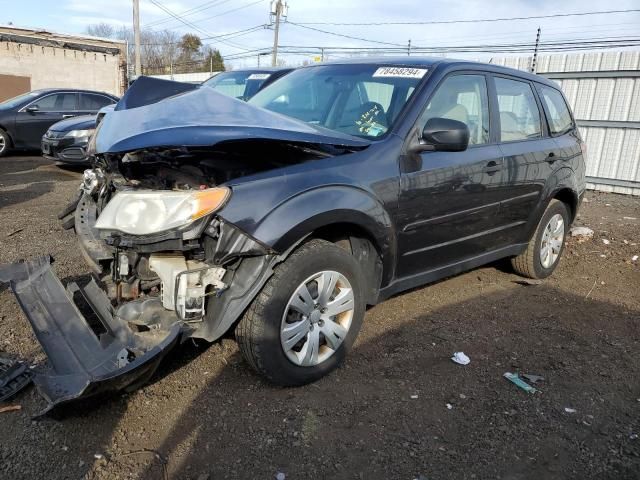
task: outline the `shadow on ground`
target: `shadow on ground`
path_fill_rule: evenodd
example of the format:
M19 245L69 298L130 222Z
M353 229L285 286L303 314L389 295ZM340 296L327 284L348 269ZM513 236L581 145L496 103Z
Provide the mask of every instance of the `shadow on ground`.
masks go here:
M286 472L287 478L413 478L420 473L428 478L480 478L533 479L596 478L635 479L640 468L640 443L631 436L640 430L640 384L632 380L640 367L638 356L640 314L611 304L578 297L545 285L517 286L500 292L483 295L424 314L387 322L385 316L393 316L404 299L401 295L369 311L361 337L344 367L316 384L294 389L273 387L251 372L229 340L208 347L187 342L166 361L151 384L130 397L101 398L89 400L56 414L59 429L73 429L76 423L92 418L97 427L91 442L110 452L108 464L91 469L88 478L109 478L129 472L134 478L161 479L164 458L171 479L194 478L206 473L212 478L272 478L276 471ZM506 371L535 373L545 377L540 394L528 395L501 377ZM120 416L139 417L141 433L131 429L123 437ZM469 354L473 363L463 368L447 359L457 349ZM153 421L160 414L168 429ZM577 410L568 414L564 407Z

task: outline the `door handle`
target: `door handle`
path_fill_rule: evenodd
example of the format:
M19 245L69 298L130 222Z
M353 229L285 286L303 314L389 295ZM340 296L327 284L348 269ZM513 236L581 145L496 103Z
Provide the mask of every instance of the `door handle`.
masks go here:
M73 117L76 115L70 114L65 114L61 117L64 119Z
M484 167L482 171L488 175L492 176L493 175L497 172L501 170L502 170L502 161L497 161L491 160L493 161L488 162L486 166Z

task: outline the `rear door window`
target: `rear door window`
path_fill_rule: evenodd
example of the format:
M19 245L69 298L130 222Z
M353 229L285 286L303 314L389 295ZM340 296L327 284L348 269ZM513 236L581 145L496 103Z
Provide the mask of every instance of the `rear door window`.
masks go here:
M500 77L495 77L496 92L498 100L500 123L500 138L502 142L523 140L539 138L542 136L540 114L533 91L529 83Z
M561 93L557 90L546 86L538 85L538 89L540 93L546 109L548 113L549 127L552 135L559 135L567 132L573 129L573 121L568 107Z
M90 94L80 94L80 110L97 111L105 106L115 103L113 100L108 97L102 95Z
M72 111L76 109L76 93L61 93L59 94L54 94L46 96L30 104L29 106L37 106L40 111L47 112Z

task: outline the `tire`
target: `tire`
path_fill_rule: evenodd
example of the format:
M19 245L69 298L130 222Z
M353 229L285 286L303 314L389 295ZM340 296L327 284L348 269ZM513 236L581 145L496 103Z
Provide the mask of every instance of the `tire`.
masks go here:
M296 250L281 264L276 267L274 273L246 311L235 330L236 339L243 356L252 368L273 383L284 386L298 386L313 382L326 375L340 365L353 344L361 326L365 312L364 291L364 280L358 264L349 252L328 241L314 239L304 244ZM318 305L307 319L290 304L294 301L294 295L304 284L308 287L307 291ZM291 350L286 350L281 335L288 335L282 330L306 321L305 331L308 337L300 339ZM308 281L320 272L338 281L329 302L323 302L321 296L314 297L321 289L320 278ZM318 340L317 364L307 365L296 363L302 357L306 358L304 347L315 343L310 341L315 329ZM336 322L330 323L330 309L338 310L348 303L335 307L337 301L349 294L349 289L353 295L353 309L334 316ZM331 331L338 322L349 326L340 332L343 336L336 335L333 341L342 341L339 345L332 348L325 333ZM326 320L318 319L319 315L326 315ZM320 307L328 304L328 308Z
M11 146L11 140L9 136L4 130L0 129L0 157L2 157L7 156Z
M566 235L568 231L570 220L569 212L566 205L559 200L553 199L550 203L542 216L534 234L530 240L525 251L517 257L511 259L512 266L517 273L525 277L536 279L542 279L551 275L558 265L565 246ZM558 237L562 239L559 248L555 248L547 249L552 258L548 258L543 254L542 250L548 243L550 247L552 243L544 241L545 235L545 230L551 227L550 221L555 218L558 219L558 214L562 219L562 234L558 233Z

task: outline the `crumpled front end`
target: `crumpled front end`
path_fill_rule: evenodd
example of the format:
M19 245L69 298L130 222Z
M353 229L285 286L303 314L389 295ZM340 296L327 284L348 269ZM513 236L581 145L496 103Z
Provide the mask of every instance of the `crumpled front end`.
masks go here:
M250 212L253 207L247 197L235 199L233 191L239 181L246 183L297 165L349 153L367 147L368 141L334 133L229 98L208 89L140 78L112 111L100 121L93 142L92 169L86 171L77 195L59 216L65 229L75 228L80 250L96 278L83 287L73 282L65 287L52 271L48 257L0 267L0 281L9 282L49 360L51 368L36 375L34 382L51 406L105 390L132 389L148 380L170 347L188 338L219 339L235 324L287 253L275 251L224 219L224 209L234 201Z
M103 392L124 389L144 382L151 376L166 353L177 343L181 330L177 322L165 329L150 325L133 328L115 312L106 295L93 280L84 287L72 282L65 288L52 270L50 257L46 256L30 261L0 266L0 282L9 283L49 361L49 368L36 371L33 380L39 391L48 402L47 410L62 403L81 397ZM85 307L81 313L78 303Z

